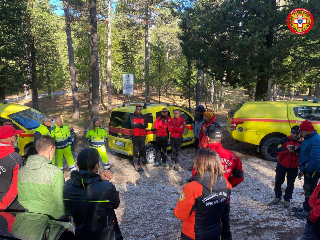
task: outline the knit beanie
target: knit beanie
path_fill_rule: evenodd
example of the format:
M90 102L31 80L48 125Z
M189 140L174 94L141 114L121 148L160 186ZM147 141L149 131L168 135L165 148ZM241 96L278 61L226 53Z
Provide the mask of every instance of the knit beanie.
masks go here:
M212 118L214 114L213 111L206 111L205 113L204 111L204 116L205 116L210 119Z
M306 120L304 121L300 124L300 131L314 131L314 127L312 123L310 121Z

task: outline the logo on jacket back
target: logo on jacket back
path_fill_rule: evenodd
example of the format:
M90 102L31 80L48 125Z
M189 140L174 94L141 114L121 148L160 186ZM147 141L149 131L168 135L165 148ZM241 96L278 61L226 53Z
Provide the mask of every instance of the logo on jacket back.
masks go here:
M0 176L3 171L3 173L6 172L6 169L2 166L0 166Z
M185 193L183 192L181 192L179 199L180 201L184 201L185 199Z

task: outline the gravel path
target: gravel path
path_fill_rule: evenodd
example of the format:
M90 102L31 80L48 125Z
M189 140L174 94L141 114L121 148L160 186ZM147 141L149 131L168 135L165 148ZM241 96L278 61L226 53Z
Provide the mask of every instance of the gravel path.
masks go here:
M180 238L181 222L173 215L173 209L178 199L179 194L191 174L187 169L193 163L194 155L192 146L182 150L182 171L178 172L161 167L155 168L151 165L144 165L145 172L137 173L132 166L132 158L126 156L110 153L108 154L114 175L113 182L120 193L121 199L121 205L116 211L122 233L126 240L154 239L167 240L174 240ZM254 146L241 143L237 144L226 134L223 143L225 148L235 151L242 161L245 174L245 179L242 183L232 190L231 199L231 210L230 217L233 239L259 239L268 240L272 239L297 240L302 235L305 221L296 218L290 210L284 208L282 204L275 206L268 206L274 195L273 191L275 174L274 169L277 164L261 159L260 154L256 152ZM303 201L303 180L296 179L292 202L292 206L300 206ZM84 142L80 142L77 151L86 146ZM65 173L66 179L70 173Z

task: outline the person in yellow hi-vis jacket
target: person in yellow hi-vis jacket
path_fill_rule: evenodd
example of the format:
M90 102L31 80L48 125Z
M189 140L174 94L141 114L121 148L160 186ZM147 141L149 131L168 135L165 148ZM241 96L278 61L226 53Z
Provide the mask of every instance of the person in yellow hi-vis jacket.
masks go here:
M111 167L109 163L106 149L105 145L108 135L105 129L100 126L100 121L98 118L94 118L93 121L93 128L89 129L86 135L86 140L88 141L91 148L96 148L98 151L100 155L103 164L103 168L108 171Z
M55 121L55 125L52 130L50 136L54 138L55 142L56 149L55 152L55 159L57 162L57 167L61 168L62 171L63 169L63 158L64 156L69 166L70 171L76 170L77 169L75 163L72 153L71 146L72 141L71 140L70 131L68 127L64 125L63 124L61 117L57 117ZM55 164L54 160L51 164Z

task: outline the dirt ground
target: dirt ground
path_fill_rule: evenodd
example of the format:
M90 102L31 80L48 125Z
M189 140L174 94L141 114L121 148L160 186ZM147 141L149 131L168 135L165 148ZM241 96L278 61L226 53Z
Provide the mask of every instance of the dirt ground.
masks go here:
M171 240L180 239L181 221L176 219L173 213L180 192L191 174L187 169L192 164L194 157L194 148L190 146L182 149L182 171L178 172L161 167L155 168L151 165L144 165L145 172L137 173L132 166L132 158L111 152L108 154L114 176L113 182L120 193L121 199L121 204L116 212L124 239L130 240L151 239ZM267 240L274 239L293 240L298 239L302 235L305 221L296 218L290 210L283 207L283 203L277 206L267 206L274 196L273 192L275 173L274 171L276 164L262 159L261 154L256 152L256 147L245 143L237 143L231 139L226 130L224 132L223 147L233 151L241 158L245 175L245 179L242 183L232 190L231 199L231 210L230 217L233 239ZM291 206L300 206L303 201L303 181L297 178ZM75 157L80 150L88 146L80 132L80 137L78 146L75 152ZM69 176L69 172L65 172L66 180Z
M110 152L108 154L114 175L113 183L121 195L121 205L116 211L122 233L126 240L154 239L165 240L179 240L181 228L181 221L175 218L173 211L179 196L180 192L191 174L187 169L192 164L194 157L194 148L190 146L182 149L182 171L177 172L161 167L155 168L151 165L144 165L145 172L137 173L132 166L132 158L122 155ZM245 180L232 190L230 220L233 239L268 240L274 239L293 240L299 239L303 232L305 220L297 219L289 209L285 209L282 204L277 206L267 206L274 196L273 190L274 186L275 170L276 163L267 161L262 158L261 154L256 152L256 146L244 143L236 143L225 130L223 143L224 147L235 152L240 158L243 164ZM75 123L70 119L72 99L70 95L56 97L52 99L47 98L39 99L40 111L56 116L61 114L65 116L65 120L68 125L73 125L79 138L79 143L74 153L75 159L80 150L88 146L84 138L86 130L91 125L90 112L87 107L86 98L80 94L81 119ZM303 194L303 180L296 179L292 202L292 206L300 206L304 199ZM107 126L109 113L101 111L102 125ZM221 112L217 116L217 121L225 125L225 112ZM115 97L113 106L122 102L123 98ZM30 100L26 100L19 103L31 106ZM185 103L179 102L179 98L175 98L174 103L181 105ZM238 95L239 99L244 97L240 92L230 94ZM65 179L69 178L70 173L65 170ZM163 102L172 102L171 95ZM136 97L131 101L140 101ZM287 186L283 184L283 189Z

